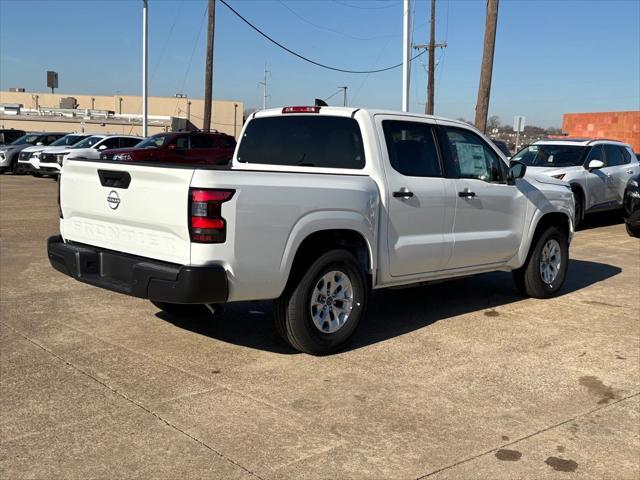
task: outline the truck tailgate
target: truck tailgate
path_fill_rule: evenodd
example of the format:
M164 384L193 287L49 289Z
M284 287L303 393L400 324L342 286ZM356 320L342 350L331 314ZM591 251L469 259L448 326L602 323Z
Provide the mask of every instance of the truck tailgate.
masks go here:
M194 170L190 168L179 168L86 161L66 161L60 180L60 200L63 217L61 221L61 232L65 241L71 241L179 264L190 264L190 238L188 226L188 203L189 187Z

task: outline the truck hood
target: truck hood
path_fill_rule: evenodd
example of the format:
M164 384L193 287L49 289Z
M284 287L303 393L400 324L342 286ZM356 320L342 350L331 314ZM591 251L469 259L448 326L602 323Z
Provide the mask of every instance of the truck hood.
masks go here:
M563 169L559 168L549 168L549 169L537 167L528 167L525 175L525 179L533 180L539 183L546 184L570 187L568 183L562 180L560 180L549 175L558 175L567 172Z

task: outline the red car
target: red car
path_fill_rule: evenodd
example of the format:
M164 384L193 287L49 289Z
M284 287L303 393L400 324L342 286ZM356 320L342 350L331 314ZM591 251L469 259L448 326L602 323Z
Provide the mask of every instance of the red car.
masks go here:
M127 162L142 162L151 161L165 163L203 164L214 165L228 164L232 157L236 144L232 136L217 131L213 132L196 131L194 132L160 133L149 137L131 148L121 149L115 149L102 153L101 160L111 160Z

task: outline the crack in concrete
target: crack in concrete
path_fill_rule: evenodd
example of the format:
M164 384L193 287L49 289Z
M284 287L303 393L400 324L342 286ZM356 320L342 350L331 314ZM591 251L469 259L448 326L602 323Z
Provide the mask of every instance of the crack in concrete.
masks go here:
M510 442L491 449L445 466L417 477L416 480L421 480L460 465L493 453L503 448L514 445L522 441L533 437L539 434L543 433L594 413L611 407L617 404L640 395L640 392L636 392L616 401L577 415L568 419L544 428Z
M25 335L3 322L0 322L3 326L60 361L86 376L147 413L151 415L161 422L204 447L226 461L241 469L252 476L261 480L265 480L262 477L245 467L233 459L225 455L208 444L175 425L160 415L141 404L115 388L97 378L93 375L53 352L43 345Z

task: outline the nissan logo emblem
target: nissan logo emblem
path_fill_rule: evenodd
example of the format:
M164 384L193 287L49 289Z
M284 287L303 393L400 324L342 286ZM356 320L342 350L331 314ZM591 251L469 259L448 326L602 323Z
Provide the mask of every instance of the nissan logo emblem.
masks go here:
M114 210L117 209L120 203L120 198L118 194L115 190L113 190L108 194L107 198L107 202L110 208Z

